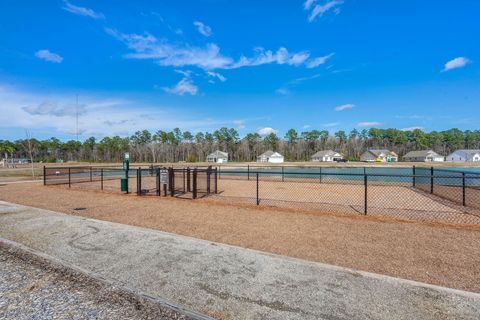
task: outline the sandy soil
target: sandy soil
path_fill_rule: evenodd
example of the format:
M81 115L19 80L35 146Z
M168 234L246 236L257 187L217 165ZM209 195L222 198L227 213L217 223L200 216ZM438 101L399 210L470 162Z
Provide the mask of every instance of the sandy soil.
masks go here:
M155 229L295 257L405 278L450 287L480 292L480 230L479 226L461 227L452 225L401 221L377 217L354 215L315 214L304 212L289 212L265 207L255 208L225 204L211 200L194 201L160 197L139 197L135 195L125 195L75 189L69 190L62 187L23 183L0 186L0 200L8 201L88 217ZM87 210L74 211L81 206Z

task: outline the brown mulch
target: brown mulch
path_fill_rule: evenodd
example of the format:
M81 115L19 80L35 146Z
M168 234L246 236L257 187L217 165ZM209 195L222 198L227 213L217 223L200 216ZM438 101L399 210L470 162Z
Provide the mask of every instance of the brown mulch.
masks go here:
M82 216L155 229L258 250L398 277L480 293L480 228L476 226L459 226L437 223L403 221L386 218L299 212L224 204L212 201L198 201L106 193L62 188L54 186L44 187L39 184L22 183L0 186L0 200L8 201ZM84 207L88 210L73 211L78 207Z

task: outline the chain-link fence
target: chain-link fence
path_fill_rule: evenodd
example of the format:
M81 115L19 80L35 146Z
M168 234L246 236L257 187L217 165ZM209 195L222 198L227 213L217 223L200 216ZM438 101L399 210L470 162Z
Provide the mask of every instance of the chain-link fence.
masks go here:
M193 198L203 197L217 191L217 169L210 167L200 168L191 168L185 167L179 168L155 166L150 166L147 168L134 168L127 170L120 168L92 167L44 167L44 185L58 185L70 188L107 191L113 192L134 193L141 196L150 196L148 195Z
M480 224L480 174L427 168L401 168L376 170L368 168L331 168L321 167L298 170L290 170L286 167L280 167L273 170L231 170L223 169L218 172L219 176L218 184L219 192L214 198L231 202L261 205L283 208L329 212L391 216L399 218L429 221L440 221L454 223Z

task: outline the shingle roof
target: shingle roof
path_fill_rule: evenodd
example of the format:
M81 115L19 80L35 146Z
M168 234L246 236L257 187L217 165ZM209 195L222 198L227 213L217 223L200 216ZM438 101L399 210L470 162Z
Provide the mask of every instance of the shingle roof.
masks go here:
M276 152L269 150L265 152L258 156L259 157L270 157L275 154L277 154L281 156L283 156L277 152Z
M379 156L382 152L383 153L386 155L391 155L395 156L397 155L393 152L387 149L369 149L371 150L367 150L375 156Z
M480 154L480 150L470 149L459 149L461 150L457 150L454 152L460 151L468 154L472 156L476 154Z
M223 157L227 157L228 159L228 153L218 150L216 150L216 151L208 155L208 157L217 157L215 158Z
M326 156L333 156L339 153L332 150L322 150L324 151L319 151L313 155L312 154L312 158L318 158Z
M432 150L419 150L417 151L410 151L402 157L407 158L413 157L417 158L431 156L442 156Z

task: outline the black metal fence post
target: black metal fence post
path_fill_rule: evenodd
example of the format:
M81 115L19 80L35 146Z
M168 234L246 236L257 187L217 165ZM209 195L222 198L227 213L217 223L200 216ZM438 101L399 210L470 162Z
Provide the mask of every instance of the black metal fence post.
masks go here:
M466 206L466 181L465 172L462 172L462 202L463 206Z
M284 182L284 166L282 166L282 182Z
M364 214L367 215L368 209L368 177L365 173L364 178Z
M101 177L101 189L102 191L104 187L103 186L103 179L104 175L103 172L103 168L101 168L101 173L100 171Z
M169 184L171 197L174 197L175 193L175 186L174 171L172 167L171 167L167 170L169 170Z
M412 185L415 189L416 185L416 167L417 166L413 165L412 170Z
M214 176L214 191L216 195L218 192L218 182L217 169L215 169Z
M210 165L207 169L206 175L207 181L207 194L210 194L211 190L211 180L210 180L212 168Z
M159 196L161 195L161 191L160 174L160 168L157 168L156 171L156 195Z
M46 166L43 166L43 184L45 187L46 183Z
M195 199L197 198L197 168L194 168L193 171L193 183L192 198Z
M258 205L260 204L259 193L259 174L257 171L256 176L256 204Z
M247 180L250 180L250 167L251 166L247 165Z
M141 168L138 168L137 171L137 195L140 196L141 196Z
M93 181L92 177L93 179L92 172L92 168L90 165L90 181L91 183Z
M430 193L433 194L434 190L434 169L432 165L431 170L431 180L430 178L431 182L430 180L431 184Z
M187 192L190 192L191 190L191 171L189 167L187 167Z
M183 192L185 193L187 191L186 184L186 169L184 168L182 168L182 172L183 184Z
M322 183L322 169L320 166L319 171L319 183Z
M71 186L71 169L69 166L68 171L68 183L70 189Z

